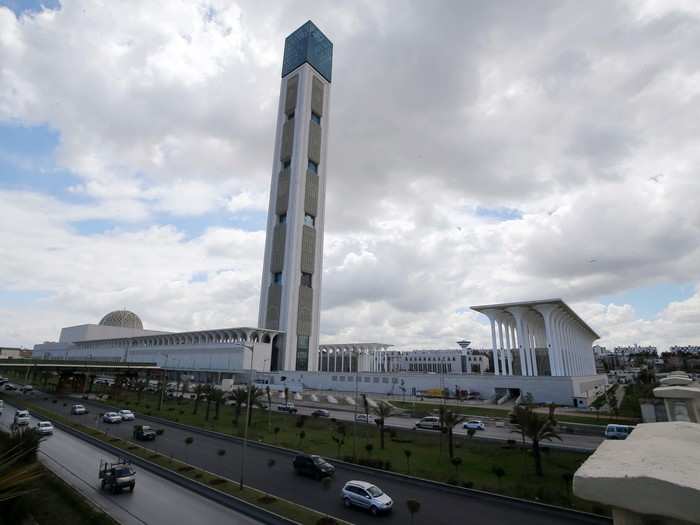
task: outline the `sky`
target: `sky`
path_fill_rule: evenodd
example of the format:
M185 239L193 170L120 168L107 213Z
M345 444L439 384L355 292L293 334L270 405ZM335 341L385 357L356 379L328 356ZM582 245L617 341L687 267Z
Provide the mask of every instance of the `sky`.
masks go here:
M491 337L484 317L468 308L472 305L559 297L600 334L602 345L653 344L664 350L673 344L700 344L700 146L700 4L693 1L398 2L224 1L0 1L0 346L28 345L56 339L62 326L96 322L110 310L125 308L137 312L149 329L186 330L256 325L284 37L310 18L334 42L321 322L321 342L383 342L400 346L451 347L461 338L486 347Z

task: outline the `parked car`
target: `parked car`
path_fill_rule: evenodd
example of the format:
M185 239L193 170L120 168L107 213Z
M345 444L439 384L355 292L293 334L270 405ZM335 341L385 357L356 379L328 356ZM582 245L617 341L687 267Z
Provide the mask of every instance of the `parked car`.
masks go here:
M277 406L277 410L280 411L286 412L292 414L296 414L298 411L296 407L292 404L288 404L284 405L281 404Z
M23 426L29 424L31 419L29 412L26 410L17 410L14 415L14 419L13 421L15 425Z
M2 415L4 407L4 401L0 399L0 415Z
M384 512L390 512L393 506L393 500L377 486L367 482L353 480L346 483L343 488L341 494L344 503L346 507L357 506L368 510L374 515Z
M471 420L464 423L463 426L464 429L485 430L485 425L482 421L478 420Z
M6 383L3 388L7 391L16 391L17 389L18 388L14 385L10 383Z
M117 413L121 416L121 421L132 421L136 418L135 417L134 413L130 410L124 409L125 410L121 410Z
M318 409L314 411L311 413L312 417L330 417L330 413L328 410L322 409Z
M440 430L440 418L436 416L427 416L422 418L416 423L415 428L419 429Z
M20 387L19 390L21 393L26 394L31 392L34 390L32 385L24 385Z
M88 413L87 409L82 405L80 404L73 404L71 408L71 414L76 415L83 415Z
M370 415L362 413L355 415L355 421L360 422L367 423L371 423L374 421L374 417Z
M103 415L102 421L103 419L103 422L111 424L120 423L122 420L121 416L118 413L114 412L108 412Z
M635 427L634 426L615 424L608 424L604 434L606 439L626 439Z
M133 438L137 440L146 441L152 441L156 439L156 433L150 426L146 425L135 425L133 432Z
M0 385L7 383L9 380L8 378L4 377L0 377Z
M318 455L312 455L300 454L295 457L293 461L293 466L297 474L305 475L316 479L320 479L324 477L331 476L335 473L335 467Z
M34 429L41 435L52 435L54 431L54 428L51 422L47 421L40 421Z

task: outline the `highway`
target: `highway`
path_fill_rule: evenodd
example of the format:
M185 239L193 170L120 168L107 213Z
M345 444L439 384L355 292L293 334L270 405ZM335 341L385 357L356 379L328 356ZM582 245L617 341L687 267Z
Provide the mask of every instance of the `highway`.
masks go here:
M480 523L517 523L521 525L539 525L585 523L609 523L609 521L570 513L564 514L552 512L535 505L508 501L474 493L456 493L407 479L336 464L336 474L327 490L317 481L297 476L291 466L292 457L284 451L249 445L246 457L245 479L247 484L278 496L357 524L376 523L377 519L362 510L345 508L340 497L340 490L345 481L358 478L376 484L395 500L394 512L381 518L382 523L403 524L411 522L406 507L406 500L415 499L422 503L422 511L414 517L414 524L452 525L477 516ZM202 435L183 430L169 424L157 424L166 431L154 441L141 444L236 481L239 476L240 443L225 438ZM97 422L96 414L105 410L84 401L80 402L91 408L91 414L80 416L70 416L71 400L54 404L36 395L31 401L86 425L108 427L111 434L130 439L133 424L154 424L150 421L138 419L132 423L109 425ZM194 442L189 446L184 443L186 437L194 437ZM223 456L219 455L220 449L225 451Z
M137 483L133 494L128 491L115 495L99 490L98 476L99 458L111 460L116 459L109 454L70 435L56 429L54 435L47 437L41 442L39 457L40 461L95 505L123 525L164 525L206 523L212 525L222 524L251 525L259 522L230 509L229 509L142 469L137 469ZM6 403L3 413L0 417L0 426L4 429L9 429L15 410Z

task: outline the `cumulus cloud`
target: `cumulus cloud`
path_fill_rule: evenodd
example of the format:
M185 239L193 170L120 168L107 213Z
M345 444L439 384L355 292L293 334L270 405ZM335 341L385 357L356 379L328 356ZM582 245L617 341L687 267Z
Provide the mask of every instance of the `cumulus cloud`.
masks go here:
M267 207L283 38L311 16L335 43L329 146L322 335L326 341L377 340L401 344L450 344L461 337L486 345L489 332L470 304L561 296L573 304L609 344L640 342L665 346L700 338L693 321L700 316L700 295L667 305L654 319L642 319L631 305L601 304L600 296L660 283L698 283L700 212L692 205L700 196L696 138L700 109L700 14L693 2L589 2L583 10L578 2L466 3L376 2L349 5L300 2L126 2L95 5L65 0L60 8L19 15L0 7L0 122L47 126L61 134L54 166L78 178L69 188L77 202L46 195L40 188L0 192L0 202L13 220L2 224L0 287L16 293L43 292L30 306L4 303L0 334L9 342L28 344L53 335L62 324L95 321L107 310L124 306L136 310L152 328L181 329L256 323L264 224L243 230L231 225ZM213 216L219 217L197 234L185 234L178 221ZM101 233L82 233L75 224L91 220L109 221L112 226Z

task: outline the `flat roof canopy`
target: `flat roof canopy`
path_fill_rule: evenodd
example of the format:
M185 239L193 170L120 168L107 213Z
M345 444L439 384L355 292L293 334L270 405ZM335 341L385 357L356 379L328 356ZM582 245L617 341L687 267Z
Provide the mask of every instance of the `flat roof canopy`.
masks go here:
M483 305L471 306L471 309L482 313L486 310L504 310L513 307L522 307L531 308L534 310L533 306L546 305L551 305L562 308L583 326L594 335L597 340L601 336L596 332L572 309L560 298L554 298L554 299L514 302Z

